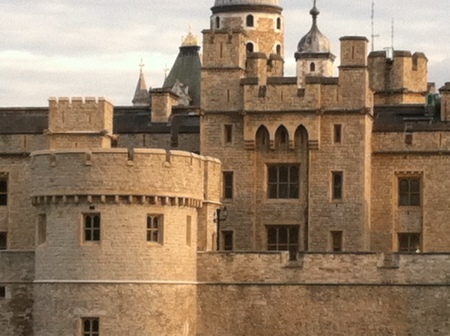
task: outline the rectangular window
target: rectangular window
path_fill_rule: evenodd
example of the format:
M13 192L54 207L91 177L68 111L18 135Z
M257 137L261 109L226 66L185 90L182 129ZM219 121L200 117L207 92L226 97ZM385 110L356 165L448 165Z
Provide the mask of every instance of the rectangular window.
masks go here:
M7 248L7 232L0 232L0 250L6 250Z
M333 141L335 144L339 144L342 143L342 125L338 124L335 124L333 128Z
M299 190L300 178L299 180L300 169L298 165L274 165L268 167L268 197L272 199L294 199L299 198Z
M8 202L8 184L7 177L1 176L0 177L0 206L7 206Z
M399 233L398 236L398 240L399 252L413 253L417 253L420 252L420 242L421 234L419 233Z
M0 299L5 298L6 298L6 287L4 286L0 286Z
M224 199L232 199L233 197L233 189L234 177L234 173L232 172L224 172L223 175L223 191Z
M331 231L331 247L333 252L339 252L343 251L343 232L341 231Z
M233 126L229 124L225 125L224 126L224 143L227 144L231 144L233 141Z
M281 226L278 225L274 226L267 226L267 249L270 251L289 251L291 259L295 259L298 251L299 243L299 226Z
M227 231L222 231L222 235L223 249L225 251L230 251L234 250L234 233L233 231L225 230Z
M147 218L147 232L146 239L147 237L147 242L152 242L162 244L162 236L163 220L163 216L161 215L148 215Z
M99 242L101 238L101 218L100 214L85 214L84 217L84 241L87 242Z
M399 178L399 206L420 206L420 178L415 177L413 178Z
M343 196L343 172L332 172L332 199L335 200L342 200Z
M191 238L192 222L192 218L191 216L187 216L186 221L186 242L187 246L191 246Z
M100 323L99 318L95 317L90 317L92 318L83 318L82 321L82 336L99 336L100 334Z
M46 214L39 214L38 216L37 235L37 246L39 246L45 243L46 241L47 228L47 223Z

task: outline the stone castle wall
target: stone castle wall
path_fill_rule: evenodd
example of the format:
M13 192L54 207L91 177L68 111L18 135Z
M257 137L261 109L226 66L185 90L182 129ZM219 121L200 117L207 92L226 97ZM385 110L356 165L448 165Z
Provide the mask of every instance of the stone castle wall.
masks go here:
M199 258L198 316L197 335L209 335L208 330L214 329L214 335L313 335L322 334L335 336L348 335L390 336L395 335L447 335L450 331L448 322L449 278L447 267L450 260L448 254L425 255L395 255L387 263L383 255L371 254L302 254L296 262L288 262L288 253L239 253L207 254L200 253Z
M0 297L0 334L7 336L26 336L33 335L32 327L33 325L32 311L33 303L33 285L35 264L34 263L34 251L0 251L0 287L5 287L6 291L5 297Z
M196 288L197 235L209 236L212 232L198 232L200 213L205 208L219 205L221 168L219 161L190 153L152 149L138 149L131 151L124 149L101 149L90 151L42 151L33 153L31 167L33 179L31 194L37 215L45 220L45 239L36 243L36 272L34 292L34 335L68 335L81 328L80 322L83 317L95 316L100 318L102 333L113 334L142 335L150 331L156 335L195 335L196 303ZM101 216L101 237L99 241L85 241L84 236L84 216L96 214ZM147 215L159 216L160 239L156 242L147 241ZM212 243L200 242L205 249L211 250Z

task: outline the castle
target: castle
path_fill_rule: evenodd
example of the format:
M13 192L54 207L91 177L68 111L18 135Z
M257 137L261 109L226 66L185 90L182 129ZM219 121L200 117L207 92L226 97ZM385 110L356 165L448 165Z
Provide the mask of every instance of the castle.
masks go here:
M448 170L450 166L450 82L439 89L439 96L427 81L427 58L423 53L368 51L368 39L358 36L342 36L338 78L333 76L335 58L328 39L319 30L317 6L312 7L312 28L300 41L296 52L297 76L284 77L284 37L284 22L280 0L215 0L209 27L203 31L202 61L196 37L189 33L162 88L148 90L141 70L132 106L114 106L103 98L50 98L48 108L0 108L0 335L5 336L144 336L278 336L287 335L448 336L450 332L450 214Z

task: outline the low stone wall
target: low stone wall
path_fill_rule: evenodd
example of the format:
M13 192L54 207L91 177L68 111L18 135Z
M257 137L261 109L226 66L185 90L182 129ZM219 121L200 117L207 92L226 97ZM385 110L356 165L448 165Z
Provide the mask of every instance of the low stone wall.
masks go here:
M399 254L389 255L370 253L347 254L317 253L301 254L296 261L289 261L289 256L287 252L258 252L252 253L246 252L242 253L198 253L198 282L241 283L307 284L343 284L406 285L410 284L427 285L445 285L450 286L450 254Z
M405 335L418 336L433 335L446 336L450 334L450 312L448 308L450 297L450 254L418 254L404 255L362 254L301 254L297 261L290 261L287 252L269 253L200 253L198 265L198 313L197 336L271 335L282 336L302 335L353 336L382 336Z

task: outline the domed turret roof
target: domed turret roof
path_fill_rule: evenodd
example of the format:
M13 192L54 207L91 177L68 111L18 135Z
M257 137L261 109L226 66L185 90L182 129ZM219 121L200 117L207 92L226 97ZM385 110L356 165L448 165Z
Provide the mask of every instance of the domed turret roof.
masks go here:
M321 33L317 25L317 17L320 13L316 6L315 2L314 0L314 5L313 9L311 9L310 13L313 18L313 22L312 26L310 30L300 41L297 49L299 53L329 53L331 50L330 42L326 36Z
M246 5L257 5L274 6L279 7L280 5L280 0L215 0L215 4L214 5L215 7L220 6L227 6Z

